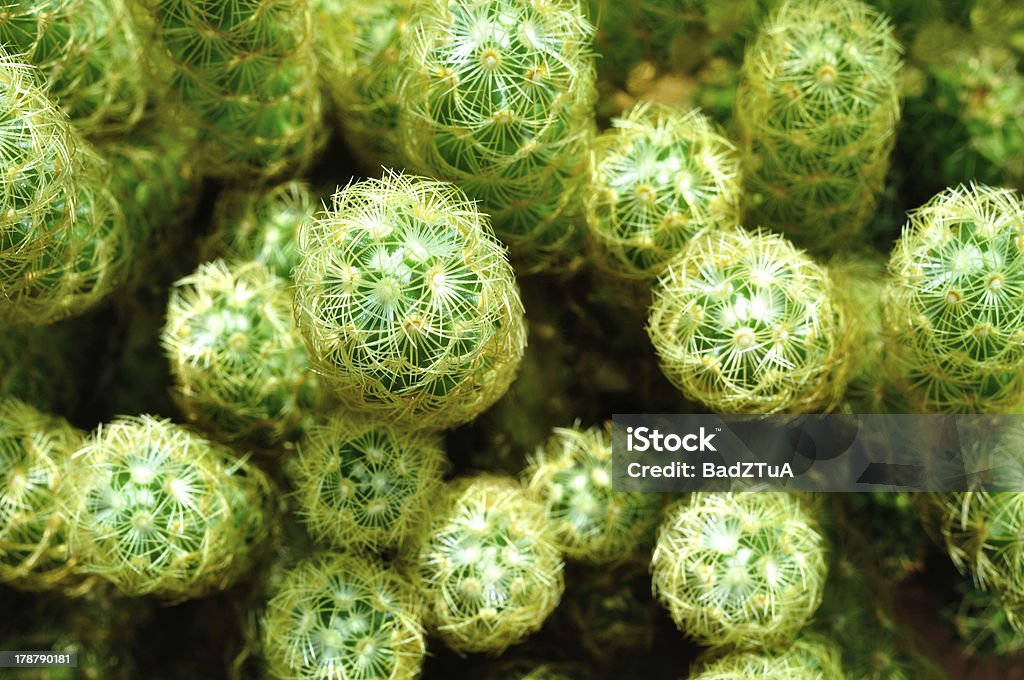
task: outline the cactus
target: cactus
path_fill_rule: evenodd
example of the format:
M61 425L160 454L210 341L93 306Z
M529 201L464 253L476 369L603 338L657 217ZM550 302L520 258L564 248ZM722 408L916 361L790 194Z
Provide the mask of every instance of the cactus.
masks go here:
M973 185L948 189L911 214L889 261L889 278L883 307L886 338L888 347L886 372L914 410L930 412L1006 412L1024 397L1024 299L1024 201L1012 190Z
M687 396L721 412L767 413L785 411L801 413L835 407L845 388L847 375L846 314L834 295L833 285L826 271L782 237L762 231L729 230L698 236L657 282L647 330L667 378Z
M332 96L341 128L349 148L358 158L364 168L376 171L381 166L396 168L404 167L398 124L400 103L398 85L403 73L399 58L401 40L408 29L412 15L413 0L379 0L373 3L366 3L359 0L318 0L318 17L323 24L318 36L326 91Z
M456 651L499 653L539 629L558 602L564 589L563 564L551 526L542 506L528 497L511 478L483 475L458 479L451 483L431 523L421 537L414 561L419 587L425 592L428 604L428 621L438 636Z
M518 289L504 250L475 206L454 185L394 173L341 188L333 197L330 209L300 230L300 262L294 273L296 291L295 314L314 367L350 411L418 427L446 428L467 422L491 405L506 391L513 378L525 346L525 327Z
M543 505L553 526L559 548L569 557L596 562L609 562L624 559L650 535L659 518L660 497L655 494L616 492L612 490L612 454L610 422L602 428L556 428L545 446L539 447L523 474L528 493Z
M130 595L154 594L171 600L183 600L223 589L244 573L260 542L268 535L271 520L268 507L271 490L267 478L256 468L235 458L230 450L210 442L169 421L147 416L122 417L98 429L71 458L61 492L67 504L69 550L87 572L99 575Z
M236 0L212 3L195 0L143 0L151 28L153 57L169 74L185 119L195 123L200 131L202 168L211 176L232 180L265 179L307 171L324 141L321 116L321 98L316 79L316 62L312 39L312 15L308 0Z
M748 207L757 222L784 231L801 246L821 252L859 232L867 222L885 177L900 111L898 80L901 51L888 20L870 7L855 0L788 0L768 19L746 51L736 102L736 114L743 140L745 187L752 196Z
M421 622L422 603L417 593L390 569L362 557L338 555L324 555L301 562L285 573L268 604L262 622L263 647L271 676L283 679L319 680L325 678L411 680L419 676L425 653L425 645Z
M176 396L187 417L227 441L244 441L261 446L271 446L299 435L305 422L327 405L327 397L319 379L311 372L304 346L292 316L292 298L286 282L257 261L229 265L217 260L200 266L196 272L178 281L168 304L167 319L161 338L175 381Z
M321 543L335 548L380 551L396 548L412 536L429 514L429 507L442 485L441 477L447 462L437 433L419 431L403 432L385 424L356 423L336 418L310 432L302 444L295 474L296 495L299 510L311 535Z
M632 278L649 279L660 275L671 259L700 231L739 227L740 171L734 148L699 111L679 112L671 107L642 104L635 107L622 118L613 120L613 129L602 134L595 142L592 153L591 180L586 189L587 222L597 264L613 274Z
M75 562L69 559L65 540L64 519L60 507L59 490L67 459L80 443L83 435L61 418L46 415L15 398L0 398L0 581L19 588L44 590L64 585L75 573Z
M68 113L77 128L87 135L128 131L141 119L148 97L147 70L140 38L123 0L4 0L0 6L0 44L19 59L38 67L48 95Z
M763 678L773 680L842 680L846 678L837 648L830 640L814 636L799 639L791 646L766 651L733 653L705 663L691 676L692 680L745 680L749 678Z
M220 195L214 208L212 233L202 246L203 260L223 259L252 260L264 264L279 277L289 280L292 270L299 262L298 234L303 222L312 219L315 211L314 201L306 184L296 181L289 181L259 191L229 190Z
M717 493L696 493L670 507L659 530L652 562L653 590L681 631L710 646L746 649L788 644L809 621L821 602L826 575L825 540L812 512L797 494L758 492L725 492Z
M74 368L80 358L75 351L78 345L69 338L71 329L59 326L10 326L4 323L0 328L0 395L18 399L40 410L51 413L68 413L73 411L78 402L80 390Z
M533 267L545 266L578 235L579 190L585 178L584 155L594 133L593 104L596 97L594 67L590 47L593 31L578 3L568 0L433 0L416 8L417 23L402 46L404 77L400 95L400 123L408 164L418 172L456 182L493 217L495 231L510 247L514 255Z

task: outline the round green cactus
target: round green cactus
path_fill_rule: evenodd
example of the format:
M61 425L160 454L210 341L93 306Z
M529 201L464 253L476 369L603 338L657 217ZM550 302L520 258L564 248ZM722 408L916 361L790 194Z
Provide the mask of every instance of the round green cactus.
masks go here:
M342 678L346 680L411 680L419 676L426 650L421 622L423 605L418 593L388 568L359 556L330 555L306 560L287 572L268 603L262 622L263 649L272 676L284 680L323 680L327 678Z
M85 134L119 132L132 128L141 118L148 98L147 69L141 42L124 0L4 0L0 5L0 43L11 53L37 67L48 95L66 111L77 127Z
M256 468L236 458L230 450L212 443L173 423L149 416L123 417L99 428L72 457L61 492L67 505L68 541L71 553L85 570L105 578L128 595L154 594L175 600L199 597L228 586L247 569L254 550L269 532L269 480Z
M888 20L870 7L855 0L788 0L766 20L753 42L747 47L735 109L743 139L745 188L752 195L748 208L760 224L784 231L801 246L822 251L859 231L869 218L886 173L900 111L899 90L900 49Z
M886 339L892 350L887 353L887 373L915 412L1004 412L1014 407L1024 394L1024 200L1011 190L972 185L945 190L912 214L888 262L890 277L883 304Z
M767 492L726 492L718 493L695 493L671 506L659 530L652 562L653 591L682 631L708 646L749 648L788 644L809 621L821 602L826 576L825 539L813 514L799 495Z
M543 505L552 523L560 549L569 557L596 562L609 562L625 558L644 541L658 521L661 498L656 494L617 492L612 491L612 453L610 423L602 428L556 428L548 442L537 450L523 474L528 493Z
M184 110L183 117L199 127L201 138L202 167L208 175L229 179L259 179L298 174L308 169L326 139L321 120L321 97L317 82L311 8L307 0L205 2L201 0L144 0L153 34L152 49L158 61L167 71Z
M381 166L399 168L404 166L398 127L400 105L399 84L403 73L399 57L401 40L408 29L412 15L413 0L379 0L370 4L359 0L318 0L317 15L323 24L318 35L319 51L322 57L325 86L328 93L332 96L340 124L349 148L359 159L364 167L375 172Z
M171 294L161 340L175 379L176 397L188 418L228 441L244 441L267 447L298 436L305 421L327 404L326 394L318 378L311 371L302 338L294 324L292 313L293 299L286 282L257 261L229 265L217 260L201 265L197 271L177 282Z
M294 273L296 291L295 314L313 365L349 410L418 427L446 428L465 423L493 404L506 391L514 376L525 346L525 326L518 288L503 247L494 237L485 219L459 189L450 184L407 175L387 174L381 179L366 180L341 189L333 196L331 208L300 230L300 262Z
M792 645L770 650L754 652L735 652L705 663L691 676L693 680L748 680L752 678L760 678L766 680L842 680L846 677L838 650L832 642L818 636L810 635L797 639Z
M496 234L509 244L513 254L538 267L579 234L573 214L581 210L578 193L585 178L585 152L594 133L593 104L596 97L594 63L590 48L593 31L578 3L568 0L432 0L416 8L416 26L402 46L405 75L400 93L402 131L408 163L420 173L456 182L493 217Z
M528 497L513 479L495 476L477 476L452 482L430 525L423 534L415 562L420 587L426 593L428 604L428 621L439 636L452 648L461 652L500 652L538 630L558 603L564 589L563 563L551 525L541 505Z
M847 316L835 297L832 283L826 271L785 239L767 232L750 232L741 229L721 231L698 236L657 282L647 330L659 357L662 371L686 396L719 411L736 413L805 412L836 406L846 386L847 360Z
M645 279L657 277L690 239L703 230L738 227L740 220L739 206L741 193L739 159L732 146L699 111L682 112L670 107L641 104L613 123L613 129L602 134L593 146L591 179L586 189L586 213L590 236L597 265L617 275Z
M319 541L336 548L380 551L397 547L411 536L427 517L432 503L442 484L442 475L447 463L439 435L428 431L403 432L385 424L358 423L336 418L308 433L300 448L300 458L295 471L296 494L299 510L312 536Z
M210 260L218 258L256 261L265 265L280 278L289 279L293 268L299 263L298 234L302 223L313 218L316 206L307 186L300 181L290 181L255 192L247 190L227 190L220 196L214 208L212 235L204 242L202 250L204 259Z
M0 400L0 582L20 588L46 590L57 586L74 572L74 561L69 561L65 540L64 521L60 506L59 491L67 459L79 445L83 435L61 418L47 415L16 399L6 397Z

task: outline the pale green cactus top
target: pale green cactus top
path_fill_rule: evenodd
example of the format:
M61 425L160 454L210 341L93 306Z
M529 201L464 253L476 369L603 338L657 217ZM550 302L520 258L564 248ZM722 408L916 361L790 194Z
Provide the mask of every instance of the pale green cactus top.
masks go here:
M972 185L946 189L912 214L889 261L889 278L883 307L886 338L893 345L887 370L914 410L933 412L1004 412L1018 404L1024 392L1024 200L1013 190Z
M845 390L848 365L846 312L836 299L828 272L780 235L736 229L702 234L673 262L654 288L654 302L650 311L648 331L666 377L689 397L722 412L768 413L786 411L800 413L835 407Z
M593 30L578 3L568 0L432 0L417 7L415 24L403 43L402 130L408 162L418 172L458 183L493 218L496 234L510 245L513 255L533 262L557 250L578 234L572 214L580 210L579 191L585 178L585 153L594 131L595 74L591 49Z
M426 651L422 622L423 603L420 594L388 567L362 557L332 554L319 556L302 562L287 572L272 594L262 621L263 650L272 676L284 680L324 680L328 679L361 680L412 680L419 677Z
M448 428L468 422L503 395L514 377L525 346L525 325L518 287L502 246L493 236L487 220L456 186L415 176L391 174L349 185L334 194L330 208L300 230L300 262L294 272L296 291L295 313L314 367L347 408L356 413L418 427Z
M292 296L286 281L258 262L240 262L229 265L220 260L201 265L196 272L178 281L172 290L161 340L175 377L176 397L187 417L227 441L244 441L257 446L271 446L299 435L305 422L328 405L327 394L317 376L311 371L304 344L292 317Z
M791 645L758 652L735 652L707 662L691 676L692 680L750 680L754 678L769 680L844 680L846 676L839 651L834 643L819 636L810 635L798 639ZM898 679L891 676L885 676L892 680Z
M694 493L687 499L677 501L668 511L659 531L652 562L653 590L681 630L704 644L717 647L754 648L788 644L809 621L821 602L826 578L825 539L815 518L800 495L784 493L742 492Z
M644 279L655 278L699 231L739 227L741 189L739 159L734 147L700 111L683 112L668 106L641 104L612 122L613 128L597 138L591 153L591 179L586 188L586 209L588 228L597 264L616 275Z
M415 562L419 585L426 594L428 602L428 621L439 636L452 648L461 652L500 652L538 630L559 601L564 588L562 560L550 522L542 506L527 496L513 478L484 475L457 480L447 489L430 526L423 533Z

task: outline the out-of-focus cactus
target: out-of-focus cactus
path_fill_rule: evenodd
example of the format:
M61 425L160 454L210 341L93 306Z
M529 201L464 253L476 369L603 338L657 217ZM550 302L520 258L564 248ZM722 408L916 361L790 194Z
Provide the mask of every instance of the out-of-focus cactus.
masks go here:
M650 279L660 275L669 262L699 231L739 227L741 193L739 159L732 144L716 130L714 125L698 111L682 112L670 107L640 104L620 119L612 120L613 129L602 134L593 145L591 167L591 179L586 188L586 216L596 264L614 274L631 278Z
M957 635L964 644L964 653L970 656L1009 656L1018 654L1024 650L1024 637L1019 633L1020 623L1016 629L1011 624L1007 609L997 596L966 581L957 584L957 591L961 596L960 601L953 607L944 612L953 625Z
M693 493L689 499L678 501L670 508L660 528L652 562L653 591L669 611L680 630L708 646L746 649L788 644L810 620L821 601L826 578L825 539L805 498L794 494L758 492Z
M890 277L883 306L887 347L885 372L914 411L939 412L1006 412L1024 397L1024 201L1012 190L971 185L947 189L912 214L889 260Z
M58 417L46 415L16 399L3 397L0 401L0 582L24 589L43 590L62 586L75 571L74 561L69 559L65 537L65 522L58 494L68 457L80 444L83 434Z
M120 418L98 429L70 459L60 493L66 504L68 540L71 555L80 562L85 571L99 575L130 595L154 594L174 601L199 597L228 586L248 569L255 550L272 529L269 502L272 492L267 478L258 469L235 457L230 450L210 442L175 424L149 416Z
M187 417L227 441L246 441L253 445L270 446L298 436L304 425L329 402L319 378L311 371L303 342L292 317L292 297L286 281L258 262L243 262L229 265L217 260L201 265L196 272L178 281L171 295L161 342L168 356L176 383L176 396Z
M307 186L303 182L289 181L257 192L236 189L224 192L219 198L214 208L212 233L202 246L203 259L250 260L264 264L279 277L289 280L293 268L299 261L298 234L303 222L311 220L315 211L315 203Z
M432 0L416 8L416 22L402 45L404 76L400 93L402 133L409 166L421 173L456 182L492 216L496 234L509 244L514 256L533 266L542 266L579 234L575 213L581 212L580 190L585 178L586 150L594 133L593 106L596 94L591 42L593 30L578 3L568 0Z
M0 4L0 42L12 55L39 68L41 81L49 96L67 112L78 129L87 135L129 130L141 119L147 100L150 86L145 53L125 0L3 0Z
M312 36L312 13L308 0L235 0L211 3L199 0L142 0L153 37L152 49L158 65L166 70L183 108L182 116L200 129L202 168L205 174L232 180L261 179L301 173L308 169L325 140Z
M80 389L77 372L77 362L80 358L75 351L77 338L71 339L70 334L76 330L59 324L44 327L30 326L16 326L4 324L0 328L0 396L16 398L36 408L49 413L64 414L73 412L78 402Z
M552 523L559 547L569 557L596 562L609 562L624 559L652 534L652 529L659 519L660 496L656 494L617 492L612 491L612 455L610 423L603 428L556 428L547 443L537 450L523 474L528 493L543 505Z
M514 479L494 476L478 476L456 480L449 486L430 525L422 534L414 562L419 586L426 595L428 603L428 623L449 646L458 651L499 653L539 629L558 602L563 592L563 563L550 522L542 506L525 494Z
M337 549L381 551L398 547L418 530L430 514L430 507L442 485L442 475L447 463L439 435L428 431L400 431L388 425L351 422L342 418L334 418L325 425L312 430L303 441L295 473L297 506L311 535L320 542Z
M495 402L512 382L525 345L525 326L518 288L503 247L492 234L486 219L459 189L450 184L409 175L387 174L380 180L372 179L350 185L334 194L330 209L300 231L300 264L295 268L296 317L314 367L350 411L417 427L446 428L466 423Z
M421 621L423 607L421 597L392 570L362 557L342 555L326 555L304 561L285 573L272 595L262 621L263 648L271 676L284 680L321 680L327 678L343 678L347 680L410 680L419 677L426 649Z
M775 680L842 680L846 679L838 650L832 641L811 635L797 639L792 645L770 650L754 652L736 652L698 666L691 678L695 680L745 680L755 678Z
M869 218L886 174L900 110L899 91L900 47L893 36L890 22L875 10L855 0L789 0L768 18L745 53L742 77L736 98L736 113L743 140L745 189L751 194L747 207L758 223L785 232L801 246L821 252L859 232Z
M318 51L321 55L325 92L332 97L340 125L350 150L357 156L365 168L375 173L381 165L396 169L405 167L399 136L399 84L402 74L399 57L401 40L412 19L413 0L380 0L370 3L359 0L316 0L314 4L317 20L323 24L318 27Z
M846 312L835 297L832 281L824 269L782 237L766 232L753 233L740 229L704 234L692 241L681 257L673 261L654 289L655 300L651 308L648 331L666 377L688 397L719 411L762 413L785 411L803 413L836 406L846 386L848 365Z

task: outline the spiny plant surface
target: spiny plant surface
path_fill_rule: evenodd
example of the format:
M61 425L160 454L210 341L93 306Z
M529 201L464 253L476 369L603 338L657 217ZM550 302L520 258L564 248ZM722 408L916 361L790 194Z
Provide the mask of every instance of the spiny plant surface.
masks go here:
M667 106L639 104L625 115L612 121L612 128L597 139L591 150L591 177L585 191L587 224L595 262L613 274L635 278L655 278L699 231L739 227L741 189L739 159L734 147L700 111L682 112Z
M262 619L263 646L271 675L282 680L322 680L328 678L350 680L410 680L419 676L426 651L421 621L423 606L421 595L392 570L366 558L353 555L325 554L305 560L286 572L273 593Z
M650 310L648 332L660 360L662 371L686 396L723 412L769 413L782 411L803 412L834 407L846 386L847 357L845 312L836 299L828 272L782 237L765 231L751 232L740 229L704 234L694 239L679 258L673 260L654 288L654 301Z
M382 420L392 419L418 427L445 428L463 424L494 403L512 382L525 345L525 324L517 284L501 244L494 237L485 216L453 185L416 176L393 174L348 185L333 196L330 208L300 230L300 262L294 272L296 291L295 314L313 365L347 408Z
M579 191L585 175L585 151L594 133L593 104L596 96L593 60L590 45L593 30L578 3L565 0L538 2L530 0L434 0L417 7L416 22L402 46L405 75L400 93L402 132L408 162L417 172L456 182L493 217L495 232L532 266L544 266L546 258L578 236Z
M423 532L414 562L418 582L428 600L428 623L447 645L460 652L484 652L499 653L537 631L558 603L564 588L562 559L552 527L541 505L527 496L514 479L487 475L458 479L450 484L429 527Z
M313 538L333 548L378 551L394 548L407 541L429 516L431 506L442 486L442 475L447 463L439 435L429 431L403 431L383 423L375 424L338 417L311 431L301 444L299 461L295 471L296 497L300 512Z

